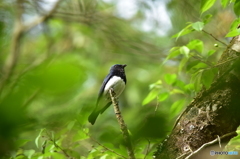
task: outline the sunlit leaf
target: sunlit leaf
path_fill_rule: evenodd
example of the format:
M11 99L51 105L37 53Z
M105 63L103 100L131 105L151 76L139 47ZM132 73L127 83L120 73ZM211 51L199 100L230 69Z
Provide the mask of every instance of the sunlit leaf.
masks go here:
M189 58L185 57L183 57L179 65L179 71L182 71L184 67L185 67L187 62L188 62Z
M203 19L203 21L204 25L208 24L210 22L213 15L211 14L207 14Z
M185 99L181 99L177 101L172 104L170 109L171 117L175 117L176 115L180 113L180 112L183 108L185 103Z
M102 159L107 159L107 156L109 155L106 154L101 157L99 158Z
M67 129L70 131L72 129L76 122L76 120L69 122L68 126L67 124Z
M229 32L228 33L225 37L232 37L240 35L240 28L237 28Z
M183 91L179 89L174 89L169 93L172 94L184 94L184 91Z
M89 137L83 130L79 130L77 134L74 136L73 140L76 141L80 141L86 139L90 138Z
M195 39L196 40L191 40L187 45L187 47L191 50L195 50L199 52L200 54L202 52L203 48L203 42L201 40Z
M234 20L231 24L230 30L234 30L234 29L238 28L238 27L240 23L240 18L238 18Z
M196 22L192 24L192 28L196 30L197 31L202 31L203 27L204 27L204 23L202 22Z
M187 47L185 46L181 46L183 47L179 47L181 48L179 49L181 54L185 55L188 59L190 51L191 50Z
M24 150L24 154L30 159L35 152L36 151L32 149L30 150Z
M199 91L200 90L202 86L201 83L201 79L203 71L204 70L201 70L197 72L192 75L191 79L191 83L193 83L195 91Z
M170 85L174 83L176 81L177 75L175 74L165 74L164 77L166 83Z
M216 51L217 50L209 50L207 54L209 56L213 55Z
M216 74L216 69L212 70L214 69L212 69L204 71L202 77L202 81L203 85L207 88L209 88Z
M201 0L201 9L200 7L201 13L203 13L212 7L216 0Z
M193 27L192 29L192 24L190 24L187 26L178 33L172 36L172 38L176 38L176 40L180 37L188 34L194 31Z
M180 54L179 47L173 47L170 51L169 55L168 55L167 59L170 59L179 55Z
M185 87L185 89L190 91L194 91L194 84L192 83L188 83L190 84L185 85L184 89Z
M221 4L224 9L227 5L228 5L230 0L221 0Z
M208 65L204 63L200 62L197 63L197 64L192 67L191 66L190 73L192 73L193 74L199 71L200 70L201 70L207 67Z
M234 8L233 6L234 10L234 12L238 18L240 15L240 1L238 0L236 0L234 4Z
M175 47L171 48L172 49L168 52L170 52L167 57L163 62L164 65L167 61L168 60L173 58L174 57L178 56L180 54L179 47Z
M167 92L159 94L158 99L158 101L163 102L161 101L165 101L169 96L169 94L170 93Z
M159 80L158 81L150 85L150 88L151 90L155 88L161 88L162 84L162 82L163 81Z
M158 97L159 91L157 89L153 89L153 91L152 89L144 100L143 99L142 105L146 105L147 104L153 100L156 99L157 95Z

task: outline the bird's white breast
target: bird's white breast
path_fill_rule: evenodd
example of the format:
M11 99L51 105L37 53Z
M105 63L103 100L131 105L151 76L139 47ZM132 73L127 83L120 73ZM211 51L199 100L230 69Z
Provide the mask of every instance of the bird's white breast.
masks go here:
M113 89L116 94L115 96L117 97L121 94L125 87L125 83L120 77L114 76L107 82L107 83L104 90L104 94L108 93L110 88L114 88Z

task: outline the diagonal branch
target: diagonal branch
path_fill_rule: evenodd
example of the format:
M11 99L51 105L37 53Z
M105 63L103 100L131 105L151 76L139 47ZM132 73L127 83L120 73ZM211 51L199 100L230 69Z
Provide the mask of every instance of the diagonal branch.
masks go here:
M1 80L0 81L0 95L2 91L7 82L11 77L14 71L19 59L20 53L20 45L21 39L24 33L37 25L43 22L53 14L59 5L62 0L58 0L53 7L48 13L43 16L37 18L32 21L31 23L27 24L23 24L22 19L22 15L24 12L23 3L25 3L21 0L18 0L16 4L16 18L12 35L11 50L3 67L2 73L3 75Z
M227 44L223 42L218 39L212 34L207 32L208 31L202 30L203 32L209 35L217 41L221 43L226 46L229 46Z
M197 154L206 147L214 144L218 142L220 143L220 139L223 139L230 136L233 137L231 136L235 136L238 134L236 132L233 132L226 134L220 137L218 136L219 137L209 142L204 144L199 148L187 156L185 159L189 159L193 157L193 156Z
M24 27L24 31L28 31L29 30L41 23L48 19L56 10L61 2L62 2L62 0L58 0L54 5L50 11L46 14L40 17L35 18L33 21L28 24L27 23Z

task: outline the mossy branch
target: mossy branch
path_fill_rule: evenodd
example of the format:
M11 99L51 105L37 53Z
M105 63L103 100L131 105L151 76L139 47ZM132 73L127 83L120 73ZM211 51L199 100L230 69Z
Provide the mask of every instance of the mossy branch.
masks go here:
M113 89L109 89L109 93L111 98L112 104L113 102L114 109L118 123L119 123L120 127L121 130L123 135L124 141L126 145L127 150L129 158L131 159L135 159L135 157L132 144L129 133L128 134L128 129L121 114L121 112L119 108L118 102L115 96L115 91L114 93Z

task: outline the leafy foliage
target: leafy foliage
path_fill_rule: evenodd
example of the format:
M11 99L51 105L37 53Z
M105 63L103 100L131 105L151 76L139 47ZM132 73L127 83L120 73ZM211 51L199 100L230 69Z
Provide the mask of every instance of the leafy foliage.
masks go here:
M0 76L1 81L4 81L8 66L13 55L14 45L14 39L18 47L19 54L14 64L13 72L5 82L1 90L0 99L0 157L21 159L30 158L75 158L88 159L93 158L110 159L127 158L127 153L112 108L103 113L93 127L88 123L87 118L94 107L99 87L110 66L117 63L127 64L126 71L128 81L126 89L120 99L121 110L129 129L137 158L151 158L152 154L157 143L162 140L171 129L172 122L191 100L194 95L203 87L209 88L217 71L214 65L223 46L214 47L213 39L209 40L208 34L202 34L216 18L214 13L205 14L215 7L215 0L202 0L201 5L201 17L198 11L194 11L200 18L194 22L188 22L186 27L182 27L182 24L176 25L163 35L156 34L156 30L149 31L141 30L140 26L144 23L146 15L151 8L149 2L138 2L138 9L132 18L125 19L118 15L116 4L108 2L91 0L61 2L55 13L42 23L21 34L20 38L15 38L15 34L12 30L17 26L18 9L17 1L14 5L5 0L0 2L3 9L0 11L3 16L0 20L0 46L2 53L0 57L0 65L2 69ZM48 12L42 8L44 2L27 0L22 2L23 11L22 22L26 25L37 15ZM239 35L239 19L236 19L230 27L227 37ZM173 12L172 23L175 17L185 25L187 21L179 18L186 17ZM227 9L231 1L227 0L222 0L221 5ZM236 7L240 4L236 1L234 5L236 15L239 16ZM177 40L170 40L171 36ZM192 8L186 9L194 12Z

